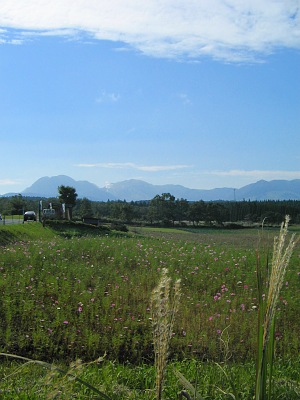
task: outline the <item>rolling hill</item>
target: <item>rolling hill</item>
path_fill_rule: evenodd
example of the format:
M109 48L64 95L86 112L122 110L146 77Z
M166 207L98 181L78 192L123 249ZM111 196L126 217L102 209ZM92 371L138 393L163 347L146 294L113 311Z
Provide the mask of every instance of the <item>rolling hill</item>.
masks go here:
M131 179L111 184L106 187L101 188L94 184L87 181L77 181L65 175L50 177L43 177L39 179L21 193L23 196L34 197L57 197L58 193L58 186L62 185L67 186L71 186L75 188L79 198L87 198L93 201L123 200L128 201L133 201L150 200L158 194L166 193L170 193L177 198L182 198L191 201L203 200L206 201L214 201L221 200L228 201L235 200L239 201L246 200L254 201L271 200L300 200L300 179L290 180L277 180L267 181L261 180L255 183L247 185L239 189L229 188L217 188L208 190L196 189L192 189L179 185L154 185L141 180Z

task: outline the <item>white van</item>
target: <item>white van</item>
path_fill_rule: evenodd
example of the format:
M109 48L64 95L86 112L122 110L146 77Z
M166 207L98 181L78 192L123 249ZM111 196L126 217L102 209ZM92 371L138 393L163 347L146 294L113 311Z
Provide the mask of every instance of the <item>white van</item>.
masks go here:
M55 209L43 209L43 218L50 219L54 219L56 217L56 213Z

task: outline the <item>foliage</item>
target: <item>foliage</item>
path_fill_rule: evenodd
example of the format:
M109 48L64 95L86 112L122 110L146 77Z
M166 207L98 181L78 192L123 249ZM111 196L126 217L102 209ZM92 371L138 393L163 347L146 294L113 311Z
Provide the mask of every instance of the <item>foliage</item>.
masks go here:
M22 214L24 209L24 200L21 194L17 195L16 195L11 198L11 213L14 214Z
M0 397L6 400L25 399L35 400L50 399L56 394L58 399L68 400L72 398L77 399L98 399L96 395L87 387L71 377L68 378L54 370L50 371L34 363L25 363L17 360L8 362L2 356L0 364ZM151 400L155 399L155 373L154 366L148 364L132 365L128 363L119 363L105 359L100 363L83 364L79 360L70 365L57 364L59 368L75 375L107 395L111 400L126 400L130 399ZM166 372L164 388L164 398L176 400L183 387L174 374L174 370L179 371L189 381L201 389L202 397L207 400L225 400L233 397L227 396L222 392L230 392L230 387L223 374L216 364L211 362L203 362L193 359L186 359L181 361L169 362ZM299 377L300 365L299 359L285 361L279 360L275 363L273 372L274 378L274 384L272 400L298 400L300 393ZM253 383L255 379L255 363L231 363L226 367L227 373L233 377L234 384L241 389L241 400L248 400L253 399Z
M155 196L151 201L139 201L135 202L117 201L98 202L85 199L76 199L75 204L72 208L72 213L75 219L80 219L84 216L92 216L106 222L114 222L126 224L144 224L168 226L176 224L178 226L192 225L196 226L211 225L221 225L230 222L237 224L234 226L244 227L258 225L264 221L265 225L280 225L286 214L290 215L292 224L300 223L300 201L293 200L287 201L233 201L205 202L201 200L190 202L184 199L176 199L169 192L164 194ZM34 210L38 215L39 202L41 200L46 203L56 204L57 199L45 199L26 197L22 197L22 207L13 207L14 197L0 197L0 213L7 215L22 213L22 209L27 210ZM18 212L15 208L19 208ZM225 225L230 227L230 224Z
M93 217L94 213L93 214L92 203L89 199L85 198L81 199L83 200L78 200L79 213L81 218Z
M76 362L71 365L69 370L66 370L49 363L43 361L35 360L25 357L3 353L0 353L0 356L3 356L7 358L11 358L24 361L28 364L36 364L51 371L50 374L45 380L53 380L53 374L57 373L63 376L59 381L59 385L60 386L56 385L55 390L47 396L48 399L52 398L56 398L62 394L64 389L64 395L67 388L68 395L70 396L73 394L69 392L68 387L68 380L73 380L85 386L92 392L96 393L98 399L110 400L110 398L102 392L95 387L90 384L79 377L77 371L83 367L81 360L77 360ZM99 358L94 362L97 363L103 361L103 358Z
M255 389L255 400L271 400L273 386L272 381L273 377L275 338L275 317L279 296L285 275L295 244L295 234L292 235L288 244L286 245L289 218L288 215L282 224L279 236L274 238L274 244L270 275L269 273L268 262L266 270L267 274L265 282L263 280L263 275L260 264L260 255L257 256L257 277L259 306L258 313L257 359ZM240 392L237 388L231 375L227 373L225 366L217 364L231 386L232 393L222 391L225 395L229 395L235 400L240 398ZM203 399L194 386L179 372L175 370L175 373L183 386L191 392L194 398ZM226 344L222 339L228 352L228 341ZM192 399L187 392L185 398ZM264 291L267 287L268 292L266 297Z
M59 201L63 204L65 204L66 209L68 213L68 219L72 219L72 209L75 205L76 203L76 199L78 195L75 188L68 186L67 186L62 185L58 187L59 199Z
M122 221L126 223L131 223L134 217L134 209L132 205L133 204L128 203L124 201L125 202L112 202L110 205L110 212L109 214L112 219L116 221Z
M60 220L47 220L43 225L50 228L55 232L61 236L65 238L72 238L86 236L96 236L110 233L110 229L106 226L100 226L90 225L79 222Z
M0 213L8 215L16 214L17 215L21 214L22 215L26 206L26 201L24 197L20 194L9 197L5 198L7 197L0 198Z
M274 360L275 330L275 316L280 293L286 272L295 244L295 235L293 234L288 244L286 244L288 228L289 217L286 217L285 223L282 224L279 236L274 238L274 243L270 274L267 277L266 285L268 292L266 297L264 293L263 280L261 269L258 261L257 269L258 279L259 311L258 320L258 344L256 385L255 392L255 400L260 400L271 399L272 379L272 372ZM268 273L268 264L267 271Z
M77 196L76 190L75 188L68 186L64 186L62 185L58 187L59 197L59 201L60 199L61 203L64 203L73 207L76 203L76 199L78 195Z
M164 225L168 225L172 223L173 224L176 218L176 206L175 197L169 193L164 193L161 195L157 195L151 200L150 205L150 212L151 218L155 221L163 221Z
M117 237L95 227L87 227L91 233L75 232L77 224L70 224L68 229L65 224L54 223L58 228L53 232L54 222L44 228L39 224L20 225L17 234L16 227L2 227L5 231L14 232L19 242L5 245L0 251L0 292L3 300L0 306L1 321L0 344L4 351L47 361L52 358L70 360L79 357L85 360L93 360L96 354L106 354L109 359L139 363L153 361L149 299L158 279L161 268L168 267L170 277L175 280L181 279L182 293L181 306L174 327L174 335L170 343L170 356L179 358L192 357L220 361L220 334L228 325L231 339L235 345L232 351L232 361L251 360L255 355L256 332L251 328L256 324L258 301L256 283L256 261L253 249L257 242L257 231L221 232L209 231L197 233L147 231L142 230L143 236L134 237L127 234ZM276 332L276 346L279 357L288 357L298 352L299 345L296 291L299 277L297 252L292 258L278 307L278 328ZM271 241L274 233L269 231ZM21 242L21 234L26 235Z

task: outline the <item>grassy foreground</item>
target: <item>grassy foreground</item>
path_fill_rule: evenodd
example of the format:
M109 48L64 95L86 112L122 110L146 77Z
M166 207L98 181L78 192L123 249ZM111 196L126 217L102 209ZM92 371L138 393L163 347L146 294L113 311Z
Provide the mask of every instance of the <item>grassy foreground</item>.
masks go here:
M224 375L212 361L217 361L227 368L243 389L241 398L250 399L253 395L254 362L256 351L256 332L258 300L256 285L256 260L255 251L258 241L258 231L237 232L201 231L195 234L174 231L162 232L140 232L135 236L112 237L106 234L85 236L56 234L51 228L42 228L39 223L0 229L0 237L3 245L0 257L0 288L3 301L0 308L1 322L0 342L2 351L52 362L65 363L81 358L87 363L107 353L105 361L80 369L83 377L102 387L113 398L154 398L154 380L150 303L151 291L158 281L161 269L167 267L173 279L181 278L183 292L171 342L170 357L184 375L201 384L201 394L207 398L224 398ZM286 276L277 311L276 340L277 369L274 374L280 385L275 398L285 398L283 394L288 393L287 399L296 399L299 392L294 383L299 379L299 320L298 315L299 245L293 255ZM1 380L1 391L12 398L44 398L58 387L72 383L54 376L49 377L49 387L40 384L44 380L45 371L27 365L14 379ZM164 396L173 399L180 389L169 364ZM261 242L266 248L272 241L274 233L270 230ZM78 398L94 398L84 388ZM1 371L2 377L12 368L3 363ZM32 397L37 384L40 397ZM69 388L63 391L67 397Z
M88 388L69 377L47 370L35 365L26 365L15 362L0 364L0 398L7 399L27 399L34 400L59 398L60 399L95 399L99 398ZM155 371L153 366L143 364L136 366L109 361L105 361L98 364L79 367L78 363L73 365L72 373L79 377L103 392L113 400L125 400L129 399L150 400L155 399ZM179 371L196 386L204 399L217 400L232 399L232 388L221 369L216 364L209 362L204 363L194 360L183 360L182 362L170 362L167 368L163 395L164 399L178 399L178 393L184 388L178 381L174 373L174 368ZM299 360L288 361L277 360L274 369L274 386L272 400L299 400L299 373L300 365ZM253 362L225 365L225 372L230 376L238 390L239 395L238 399L251 400L254 396L255 366Z

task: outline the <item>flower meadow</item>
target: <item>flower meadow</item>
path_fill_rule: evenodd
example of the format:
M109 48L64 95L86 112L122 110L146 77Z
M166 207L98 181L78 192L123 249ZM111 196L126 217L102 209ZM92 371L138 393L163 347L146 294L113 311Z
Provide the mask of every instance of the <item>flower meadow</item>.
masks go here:
M57 236L17 242L2 247L0 255L0 287L1 295L0 312L1 318L0 343L2 351L45 361L68 362L79 358L87 362L105 354L108 360L136 364L152 364L154 360L150 304L151 292L158 282L161 270L166 267L173 280L180 279L182 293L170 344L169 359L178 361L187 359L222 362L225 358L233 362L254 361L256 352L258 297L256 279L256 247L263 246L266 250L273 239L273 231L269 232L263 240L259 240L259 233L255 230L245 233L223 233L205 232L194 234L187 232L165 234L142 231L134 235L114 237L108 235L67 239ZM276 330L276 356L286 360L299 353L299 318L298 311L300 271L299 267L300 253L298 244L292 257L278 304Z

